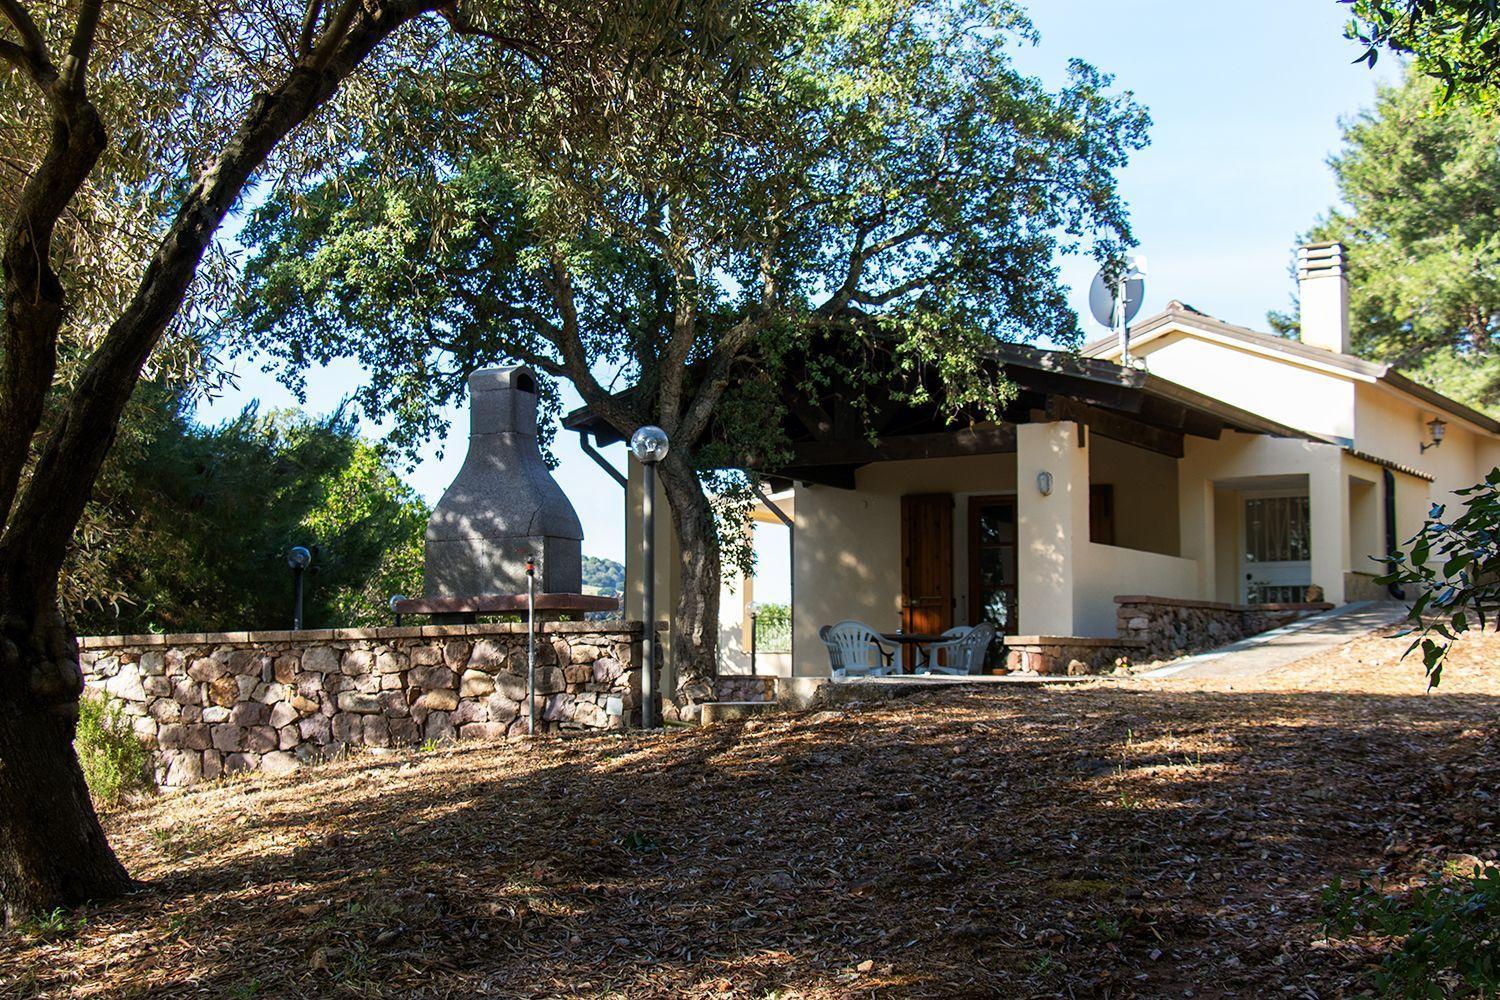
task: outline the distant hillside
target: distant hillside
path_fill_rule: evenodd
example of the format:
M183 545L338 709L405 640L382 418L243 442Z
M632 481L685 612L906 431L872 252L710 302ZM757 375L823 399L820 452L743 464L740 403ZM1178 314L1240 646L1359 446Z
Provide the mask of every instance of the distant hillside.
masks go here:
M584 555L582 562L582 581L585 592L598 594L602 596L617 596L622 593L624 580L624 565L613 560Z

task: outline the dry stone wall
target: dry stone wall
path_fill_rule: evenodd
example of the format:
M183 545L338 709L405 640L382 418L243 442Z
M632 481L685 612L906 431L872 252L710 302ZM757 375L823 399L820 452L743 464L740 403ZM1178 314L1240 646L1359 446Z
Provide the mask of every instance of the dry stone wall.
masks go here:
M1173 658L1207 650L1284 625L1298 618L1333 608L1332 604L1317 602L1285 604L1243 605L1147 596L1116 596L1119 636L1143 642L1138 655L1143 661Z
M524 624L494 624L275 632L96 637L80 639L81 661L88 687L119 699L139 735L155 748L160 784L186 785L236 771L288 772L355 747L386 747L456 739L500 740L527 733L527 637ZM639 724L641 624L624 622L542 622L536 648L536 710L540 728L609 730Z

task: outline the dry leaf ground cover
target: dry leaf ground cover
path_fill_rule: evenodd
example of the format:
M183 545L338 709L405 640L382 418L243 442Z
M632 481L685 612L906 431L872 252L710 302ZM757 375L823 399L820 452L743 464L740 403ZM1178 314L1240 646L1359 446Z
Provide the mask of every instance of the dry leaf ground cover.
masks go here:
M1492 859L1498 846L1500 640L1464 642L1438 693L1426 696L1416 663L1398 664L1399 640L1369 639L1247 683L1136 682L1060 690L953 691L654 736L459 748L351 760L280 780L240 780L138 805L107 818L116 845L144 886L138 895L0 938L0 996L223 997L711 996L1330 997L1352 995L1377 950L1370 943L1326 942L1319 928L1318 890L1334 876L1382 869L1396 881L1466 853Z

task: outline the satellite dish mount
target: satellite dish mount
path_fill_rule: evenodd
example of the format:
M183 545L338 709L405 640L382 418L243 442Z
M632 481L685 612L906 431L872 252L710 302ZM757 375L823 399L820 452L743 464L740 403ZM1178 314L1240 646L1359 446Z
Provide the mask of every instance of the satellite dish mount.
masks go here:
M1096 321L1115 332L1120 346L1120 365L1125 366L1138 366L1129 349L1129 324L1139 312L1144 296L1144 281L1146 273L1145 257L1135 256L1118 263L1108 263L1101 268L1093 280L1089 294L1090 311Z

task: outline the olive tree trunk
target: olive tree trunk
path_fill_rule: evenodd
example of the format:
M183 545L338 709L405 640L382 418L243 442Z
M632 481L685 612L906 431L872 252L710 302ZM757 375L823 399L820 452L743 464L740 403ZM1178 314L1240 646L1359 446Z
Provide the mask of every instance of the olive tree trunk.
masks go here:
M95 814L82 770L72 747L82 678L72 637L56 618L36 629L25 628L19 616L4 615L0 649L5 668L0 674L0 908L1 923L11 924L29 915L74 906L87 900L118 895L132 883L110 847Z
M83 684L75 639L57 611L57 582L71 539L117 432L119 422L147 360L183 301L203 254L250 179L281 141L326 102L349 75L400 25L439 5L440 0L387 0L378 4L348 4L275 89L257 95L216 158L194 178L131 297L85 364L51 427L41 428L42 403L51 391L65 293L50 264L52 227L91 171L106 138L78 83L59 93L75 106L55 125L48 155L29 179L4 251L5 348L0 373L0 676L0 912L8 922L33 914L117 895L131 884L98 823L72 743ZM32 74L44 82L57 74L36 54ZM92 39L92 20L74 41L85 47ZM34 454L30 476L21 489L21 469ZM96 19L100 4L91 2L84 11Z

